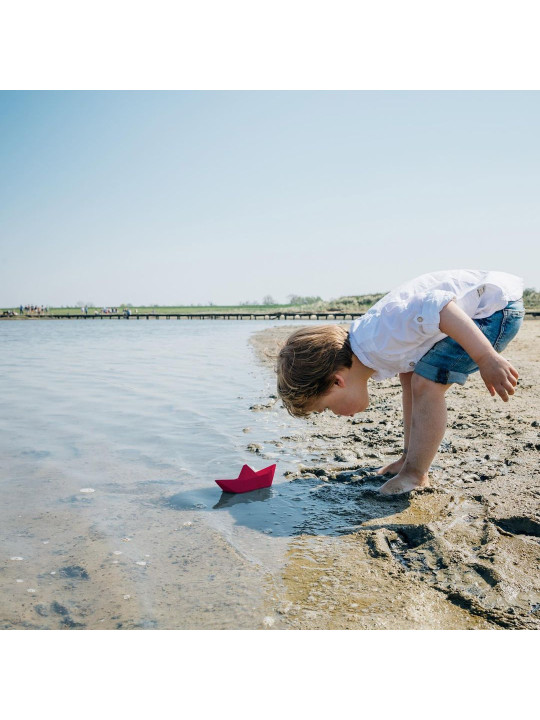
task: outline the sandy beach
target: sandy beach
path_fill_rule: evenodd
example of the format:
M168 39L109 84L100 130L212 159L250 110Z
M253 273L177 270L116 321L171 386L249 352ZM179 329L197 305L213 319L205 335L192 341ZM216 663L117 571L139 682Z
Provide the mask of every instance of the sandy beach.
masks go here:
M0 628L9 629L536 629L540 619L540 401L540 321L528 320L506 353L521 373L517 394L507 403L491 398L477 375L448 392L449 428L434 463L431 489L399 498L380 497L374 470L398 455L402 447L400 380L370 383L371 406L353 419L324 414L305 420L291 420L275 396L274 354L293 326L285 323L268 327L203 323L173 333L169 324L52 325L25 323L23 361L29 372L19 375L21 330L11 330L12 342L5 341L2 440L0 479L3 493L0 571ZM239 496L222 495L213 481L246 461L257 468L278 463L273 487ZM199 413L202 387L188 371L192 366L215 381L203 417ZM155 362L156 344L172 360ZM26 432L30 409L37 433ZM211 363L219 346L220 364ZM41 354L31 359L38 340Z
M276 581L272 609L279 617L279 627L298 629L536 629L540 627L540 321L529 318L505 353L521 374L516 394L507 404L489 395L478 373L470 377L465 387L455 386L447 392L448 429L432 469L432 488L393 499L380 496L376 490L383 480L373 476L373 470L399 455L402 447L400 386L398 377L379 383L370 383L371 404L367 411L352 418L339 418L328 412L304 421L304 431L271 439L269 447L296 449L297 456L318 454L318 461L299 466L299 471L288 479L294 483L312 483L311 492L328 502L332 515L342 516L343 524L357 525L353 531L323 535L309 530L291 540L280 581ZM260 362L272 372L275 353L292 328L286 326L259 331L250 339ZM269 397L268 409L275 403L275 397Z

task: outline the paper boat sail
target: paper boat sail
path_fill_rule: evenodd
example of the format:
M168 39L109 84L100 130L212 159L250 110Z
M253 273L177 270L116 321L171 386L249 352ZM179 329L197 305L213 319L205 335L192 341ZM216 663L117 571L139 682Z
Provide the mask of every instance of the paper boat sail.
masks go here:
M223 491L231 493L242 493L271 486L276 468L276 463L259 471L254 471L248 464L243 466L237 479L220 479L215 481Z

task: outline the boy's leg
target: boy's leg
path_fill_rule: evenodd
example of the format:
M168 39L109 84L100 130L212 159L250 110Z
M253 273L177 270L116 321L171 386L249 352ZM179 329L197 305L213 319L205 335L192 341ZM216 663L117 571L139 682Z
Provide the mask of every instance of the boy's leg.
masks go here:
M411 380L412 400L412 410L409 443L407 455L403 466L397 475L385 483L380 489L381 494L398 494L429 485L428 474L429 469L445 433L447 414L446 410L445 393L451 385L437 383L415 374Z
M404 449L401 457L397 460L381 468L376 471L376 475L397 474L402 468L407 456L407 448L409 447L412 407L412 392L411 383L413 372L407 373L400 373L399 376L402 387L403 422L404 428Z

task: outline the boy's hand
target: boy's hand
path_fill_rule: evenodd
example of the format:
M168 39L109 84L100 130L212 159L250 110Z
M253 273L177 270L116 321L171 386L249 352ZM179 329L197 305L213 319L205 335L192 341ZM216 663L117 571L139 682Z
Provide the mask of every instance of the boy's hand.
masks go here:
M507 360L494 351L477 363L479 367L480 373L489 392L494 397L496 393L501 397L504 402L509 401L509 396L515 394L515 389L519 375L516 369Z
M478 366L482 377L487 388L492 396L499 395L504 402L508 401L510 395L514 394L517 383L518 373L514 367L494 350L489 341L471 319L452 300L440 311L440 318L439 329L461 345Z

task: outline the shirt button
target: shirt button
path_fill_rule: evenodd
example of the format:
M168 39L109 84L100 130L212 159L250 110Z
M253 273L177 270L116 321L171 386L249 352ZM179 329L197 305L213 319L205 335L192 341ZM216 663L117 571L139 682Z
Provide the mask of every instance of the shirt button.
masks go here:
M415 367L415 362L412 362L412 360L409 364L410 367Z
M424 322L423 321L423 317L422 316L418 316L420 317L417 317L417 321L420 323Z

